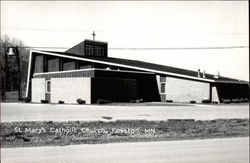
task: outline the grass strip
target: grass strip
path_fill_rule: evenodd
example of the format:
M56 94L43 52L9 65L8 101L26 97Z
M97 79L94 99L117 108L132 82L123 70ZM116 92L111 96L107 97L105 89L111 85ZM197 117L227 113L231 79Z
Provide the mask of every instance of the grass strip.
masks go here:
M1 123L1 136L0 140L2 148L11 147L47 146L81 144L95 144L102 143L125 142L154 141L182 140L191 139L221 138L230 137L234 137L249 136L249 119L227 119L203 120L205 121L189 119L184 120L176 119L172 119L164 121L131 120L119 120L106 122L100 121L90 121L92 122L82 121L54 122L53 121L23 122L19 122Z

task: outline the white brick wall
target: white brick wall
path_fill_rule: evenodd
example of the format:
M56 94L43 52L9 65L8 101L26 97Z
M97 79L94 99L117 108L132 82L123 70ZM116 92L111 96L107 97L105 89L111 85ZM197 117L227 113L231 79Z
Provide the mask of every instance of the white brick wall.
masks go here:
M80 98L86 101L86 103L90 104L91 102L91 78L51 78L51 102L54 103L58 103L59 100L61 100L65 102L66 103L76 103L76 101L79 97Z
M33 78L32 81L32 90L31 92L32 102L39 102L40 104L40 100L45 99L45 79L43 78Z
M172 100L175 102L191 102L189 101L194 100L197 102L201 102L203 99L204 98L209 98L209 87L210 89L209 83L206 83L188 80L180 79L169 77L167 77L166 80L166 96L167 100Z

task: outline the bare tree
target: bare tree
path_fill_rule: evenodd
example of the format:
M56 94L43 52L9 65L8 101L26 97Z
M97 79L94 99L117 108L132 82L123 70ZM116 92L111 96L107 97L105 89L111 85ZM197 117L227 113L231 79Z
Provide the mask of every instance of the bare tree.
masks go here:
M5 70L7 67L5 61L5 54L7 50L7 48L11 46L15 46L18 47L20 60L21 81L21 85L22 91L23 92L25 91L27 75L28 64L29 52L29 48L26 47L23 41L16 38L10 38L9 36L5 35L2 38L1 36L0 49L0 83L1 83L0 87L1 97L3 97L4 92L3 88L4 86L4 82L6 79L8 84L7 87L8 87L7 90L10 91L14 91L15 87L16 75L10 74L9 75L7 79L5 75Z

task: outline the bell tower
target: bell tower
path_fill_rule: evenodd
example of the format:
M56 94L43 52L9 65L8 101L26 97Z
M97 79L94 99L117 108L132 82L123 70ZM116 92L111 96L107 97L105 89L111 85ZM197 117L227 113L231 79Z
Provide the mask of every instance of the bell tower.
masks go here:
M3 90L4 94L2 97L3 97L2 101L6 101L6 92L13 91L18 91L18 101L21 101L22 97L21 88L21 80L20 63L20 59L18 47L11 46L6 49L5 50L5 67L4 71L5 73L4 82L4 86Z

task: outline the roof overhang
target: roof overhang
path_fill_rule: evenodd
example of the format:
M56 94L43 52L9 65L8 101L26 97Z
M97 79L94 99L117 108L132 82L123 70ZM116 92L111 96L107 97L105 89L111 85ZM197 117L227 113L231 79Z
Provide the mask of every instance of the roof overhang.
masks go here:
M243 81L236 81L222 80L216 80L215 83L222 83L235 84L249 84L249 82Z

